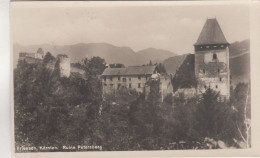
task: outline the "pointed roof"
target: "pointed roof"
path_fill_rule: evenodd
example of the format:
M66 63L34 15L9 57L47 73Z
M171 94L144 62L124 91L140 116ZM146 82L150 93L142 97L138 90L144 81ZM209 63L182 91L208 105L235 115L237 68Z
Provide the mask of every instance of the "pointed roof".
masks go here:
M212 19L207 19L207 20L201 32L197 41L194 45L198 45L215 44L229 44L226 39L218 23L216 18Z

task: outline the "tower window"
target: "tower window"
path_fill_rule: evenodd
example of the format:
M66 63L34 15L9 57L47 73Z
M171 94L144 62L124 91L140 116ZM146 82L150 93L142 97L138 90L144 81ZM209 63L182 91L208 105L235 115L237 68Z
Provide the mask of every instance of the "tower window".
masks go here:
M215 52L213 55L213 60L216 60L217 58L217 54Z
M118 84L117 89L119 89L121 85L122 84Z

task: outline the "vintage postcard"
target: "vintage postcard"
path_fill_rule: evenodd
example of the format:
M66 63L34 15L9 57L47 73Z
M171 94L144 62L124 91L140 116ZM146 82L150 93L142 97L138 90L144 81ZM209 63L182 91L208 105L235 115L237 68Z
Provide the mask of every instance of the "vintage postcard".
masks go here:
M222 152L227 156L239 154L254 154L254 149L252 133L252 90L251 65L252 53L251 49L252 37L252 1L232 2L139 2L12 2L10 15L11 29L12 71L13 157L24 157L32 155L44 155L41 157L70 157L77 154L82 156L111 153L117 156L153 155L162 156L166 153L170 156L182 156L181 153L190 153L195 152L194 156L204 155L211 152L215 153Z

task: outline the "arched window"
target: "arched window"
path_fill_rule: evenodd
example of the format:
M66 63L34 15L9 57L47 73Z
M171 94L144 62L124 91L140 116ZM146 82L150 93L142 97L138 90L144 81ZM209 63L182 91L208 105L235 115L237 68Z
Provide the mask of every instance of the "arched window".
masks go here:
M215 52L213 55L213 60L216 60L217 58L217 54Z

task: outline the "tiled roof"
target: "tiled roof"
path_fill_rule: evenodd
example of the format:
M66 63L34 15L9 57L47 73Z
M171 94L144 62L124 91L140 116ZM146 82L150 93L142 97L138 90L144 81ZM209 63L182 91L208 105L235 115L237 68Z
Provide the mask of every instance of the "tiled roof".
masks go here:
M104 76L111 75L138 75L153 74L153 73L155 70L156 66L129 66L131 67L121 68L106 68L104 71L102 75Z
M229 44L226 39L216 19L215 18L213 19L207 19L207 20L201 32L197 41L194 45L198 45L215 44Z

